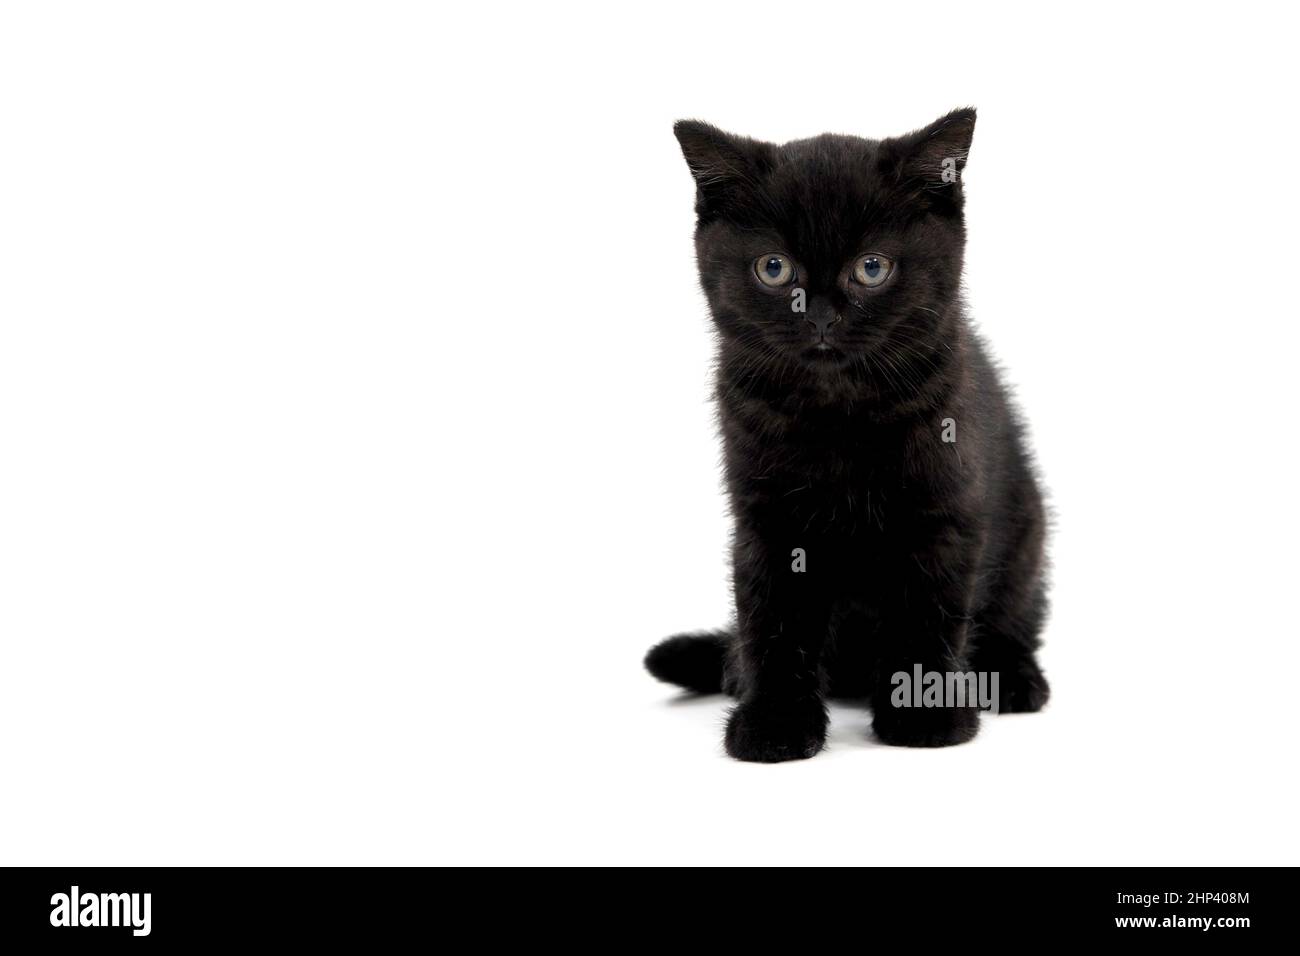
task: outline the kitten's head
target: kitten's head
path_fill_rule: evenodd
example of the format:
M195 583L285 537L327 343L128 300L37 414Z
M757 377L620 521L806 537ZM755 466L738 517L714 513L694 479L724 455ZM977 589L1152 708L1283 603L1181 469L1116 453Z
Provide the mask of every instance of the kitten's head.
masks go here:
M958 298L964 241L961 177L972 137L976 111L963 108L912 134L881 141L829 134L780 146L732 135L699 121L679 121L674 128L697 186L697 254L702 283L726 347L752 363L840 376L852 367L879 367L892 357L934 344L950 332Z

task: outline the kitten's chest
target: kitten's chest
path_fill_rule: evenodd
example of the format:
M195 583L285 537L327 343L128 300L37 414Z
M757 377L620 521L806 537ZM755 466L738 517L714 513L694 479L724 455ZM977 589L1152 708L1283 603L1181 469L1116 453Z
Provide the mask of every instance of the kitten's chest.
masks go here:
M884 437L872 443L847 437L839 442L802 442L770 446L754 457L740 455L731 481L740 509L757 511L774 525L834 536L882 536L918 507L917 496L922 489L910 473L903 446Z

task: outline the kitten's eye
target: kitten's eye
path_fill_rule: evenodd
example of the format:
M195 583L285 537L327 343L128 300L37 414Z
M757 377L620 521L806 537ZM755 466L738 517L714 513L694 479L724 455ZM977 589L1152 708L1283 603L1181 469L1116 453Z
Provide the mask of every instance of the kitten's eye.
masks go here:
M779 254L768 254L758 258L755 262L754 267L756 274L765 285L773 287L787 284L794 277L794 269L789 259Z
M892 271L894 263L886 257L874 253L863 257L855 267L853 277L859 283L868 287L877 287L884 283Z

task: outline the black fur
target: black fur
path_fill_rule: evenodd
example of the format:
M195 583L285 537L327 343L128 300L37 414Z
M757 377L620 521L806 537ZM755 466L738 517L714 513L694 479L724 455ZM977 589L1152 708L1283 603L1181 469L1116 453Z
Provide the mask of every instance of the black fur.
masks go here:
M1017 419L984 347L967 322L960 291L965 234L961 178L975 123L974 109L955 111L916 133L879 141L830 134L778 146L730 135L701 122L681 121L674 128L697 185L696 258L718 335L717 398L735 528L733 556L737 625L733 634L680 635L655 646L645 661L653 675L699 693L726 690L740 700L728 718L727 752L742 760L774 761L813 756L825 743L827 695L871 698L875 735L890 745L939 746L968 741L978 729L978 712L970 707L904 708L890 706L891 675L920 663L925 670L999 672L1001 712L1041 709L1049 688L1033 657L1046 609L1043 504ZM759 281L754 261L777 252L797 266L791 285L773 290ZM879 288L852 279L853 266L870 252L893 259L893 271ZM806 312L793 311L792 289L804 289ZM802 549L807 568L795 572L795 549Z

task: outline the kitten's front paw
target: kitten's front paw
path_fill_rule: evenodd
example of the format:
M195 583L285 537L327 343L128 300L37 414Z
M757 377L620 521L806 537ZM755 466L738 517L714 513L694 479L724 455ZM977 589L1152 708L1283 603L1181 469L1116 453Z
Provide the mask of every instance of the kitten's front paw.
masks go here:
M971 708L914 707L910 708L895 707L886 703L874 713L873 729L878 739L887 745L917 747L939 747L955 745L971 740L978 732L978 710Z
M999 713L1032 713L1041 710L1050 697L1050 689L1046 679L1037 665L1032 659L1026 659L1015 671L1000 673L999 706Z
M777 762L809 758L818 753L824 745L828 720L824 705L817 699L806 699L794 702L771 702L761 699L751 699L741 703L730 713L725 736L725 745L728 755L740 760L755 762Z

